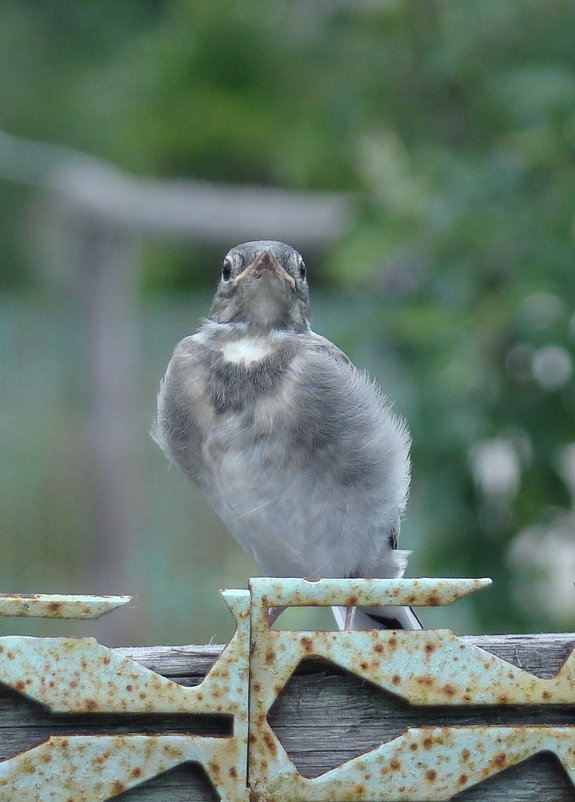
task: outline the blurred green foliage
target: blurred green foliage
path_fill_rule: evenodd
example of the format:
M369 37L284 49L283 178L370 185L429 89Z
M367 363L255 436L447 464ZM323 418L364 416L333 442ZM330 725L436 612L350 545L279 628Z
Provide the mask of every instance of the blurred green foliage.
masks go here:
M569 447L575 436L573 245L575 197L575 5L567 0L484 0L480 3L398 0L355 2L160 0L146 2L5 0L0 9L0 85L5 129L12 133L66 144L109 159L125 169L147 175L266 184L313 190L345 190L357 193L356 217L328 254L316 255L310 279L339 292L319 316L323 331L378 376L413 428L414 487L403 539L415 549L411 573L494 576L497 586L477 600L469 626L486 631L575 626L575 594L565 584L575 577L575 531L572 518L575 466ZM144 253L146 293L177 292L205 283L204 252L156 244ZM0 276L16 288L26 271L25 253L15 239L24 202L21 191L2 186L0 236L6 245Z

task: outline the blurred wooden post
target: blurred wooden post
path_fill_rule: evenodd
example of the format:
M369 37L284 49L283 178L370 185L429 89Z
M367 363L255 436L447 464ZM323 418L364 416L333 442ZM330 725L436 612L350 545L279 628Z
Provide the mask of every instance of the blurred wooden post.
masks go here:
M134 452L136 439L140 434L135 431L133 411L135 400L135 364L137 349L135 340L136 286L138 275L137 244L132 233L103 223L95 219L83 219L77 229L81 301L87 332L87 389L90 414L87 455L92 489L92 549L94 589L99 593L115 593L129 584L130 558L137 548L137 460ZM126 642L121 634L126 628L126 622L120 617L110 617L102 620L103 637L108 642ZM133 623L126 629L134 635Z

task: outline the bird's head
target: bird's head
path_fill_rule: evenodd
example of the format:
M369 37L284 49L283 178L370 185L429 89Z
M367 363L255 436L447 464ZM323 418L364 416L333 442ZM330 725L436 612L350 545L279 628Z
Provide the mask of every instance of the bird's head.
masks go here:
M224 259L221 277L210 312L210 318L220 323L243 322L252 328L264 331L272 329L308 330L309 305L305 263L299 253L286 244L275 241L253 241L238 245L230 250Z

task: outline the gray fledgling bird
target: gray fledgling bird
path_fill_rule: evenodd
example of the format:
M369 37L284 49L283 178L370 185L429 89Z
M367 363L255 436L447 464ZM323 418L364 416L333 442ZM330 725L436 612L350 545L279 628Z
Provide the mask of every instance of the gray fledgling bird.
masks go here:
M154 437L167 455L202 489L212 506L265 575L305 577L402 577L409 553L396 548L410 481L409 434L405 422L392 412L373 380L356 368L342 351L310 328L306 268L301 255L283 242L254 240L231 249L226 257L210 313L197 332L178 343L161 386ZM402 607L359 609L353 628L422 628L412 610ZM342 610L333 608L340 627L344 625ZM346 626L352 627L352 616L347 613Z

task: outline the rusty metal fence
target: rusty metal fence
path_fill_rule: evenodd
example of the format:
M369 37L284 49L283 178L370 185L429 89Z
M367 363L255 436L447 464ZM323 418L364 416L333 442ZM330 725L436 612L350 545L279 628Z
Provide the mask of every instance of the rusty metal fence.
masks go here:
M269 628L268 609L275 606L382 605L444 606L491 584L487 579L319 580L252 578L249 589L224 591L223 596L236 621L236 633L199 683L189 687L89 638L39 638L15 636L0 637L0 682L12 707L30 704L27 747L21 752L15 738L12 753L1 718L7 707L0 697L0 742L7 757L0 763L0 802L94 802L125 794L127 799L197 799L188 789L181 793L152 791L147 782L180 766L200 764L216 797L228 801L271 802L373 800L448 800L459 793L461 799L542 799L540 785L513 797L489 780L544 752L562 766L560 794L544 797L555 800L575 798L575 637L563 641L565 658L559 669L545 679L447 630L346 632L290 631ZM410 710L414 725L384 736L382 743L311 777L299 769L285 737L278 734L276 709L297 671L314 663L362 681L354 688L357 699L379 693ZM0 616L96 617L129 601L129 597L38 596L0 596ZM328 710L328 731L352 712L335 706ZM300 706L296 726L308 727L305 710ZM102 730L102 715L108 725L113 721L114 734ZM198 721L209 720L210 724L198 733ZM40 728L35 710L44 710ZM82 726L70 727L77 718ZM476 723L468 724L473 711Z

